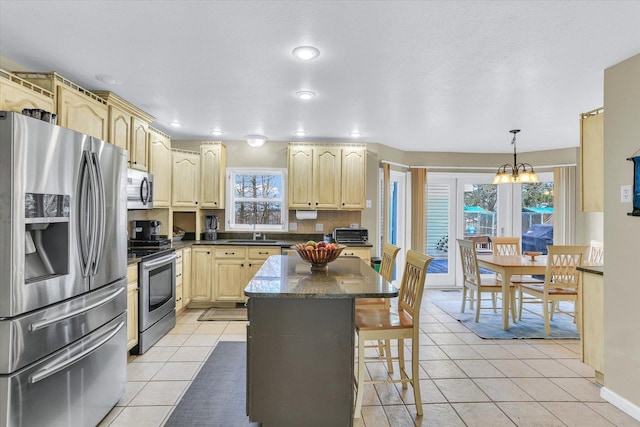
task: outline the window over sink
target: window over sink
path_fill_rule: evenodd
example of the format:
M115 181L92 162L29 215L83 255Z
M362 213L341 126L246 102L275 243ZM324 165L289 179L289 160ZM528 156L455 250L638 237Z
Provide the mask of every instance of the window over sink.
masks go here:
M288 212L286 198L287 191L286 186L287 180L286 169L274 168L227 168L227 200L225 216L227 220L226 229L236 231L287 231L288 219Z

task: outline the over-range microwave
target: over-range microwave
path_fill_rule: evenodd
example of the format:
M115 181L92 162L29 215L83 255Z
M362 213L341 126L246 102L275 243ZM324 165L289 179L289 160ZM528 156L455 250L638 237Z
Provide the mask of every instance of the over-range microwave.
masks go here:
M148 173L132 169L127 169L127 209L133 210L144 209L149 209L153 208L153 174Z

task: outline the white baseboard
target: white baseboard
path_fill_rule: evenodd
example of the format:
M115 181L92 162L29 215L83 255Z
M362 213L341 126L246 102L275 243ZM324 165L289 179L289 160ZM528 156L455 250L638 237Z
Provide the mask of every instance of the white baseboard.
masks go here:
M636 405L619 395L609 389L603 386L600 391L600 396L621 410L637 420L640 421L640 406Z

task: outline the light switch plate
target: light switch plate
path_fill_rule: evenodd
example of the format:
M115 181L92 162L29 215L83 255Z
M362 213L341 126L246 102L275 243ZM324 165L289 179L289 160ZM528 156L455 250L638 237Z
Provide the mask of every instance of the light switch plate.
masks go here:
M297 222L291 222L293 223L289 223L289 231L297 231Z
M366 208L371 208L372 206L372 201L370 200L366 200Z
M323 231L323 224L315 224L315 230L318 231Z
M621 188L621 203L631 203L632 201L632 186L630 185L622 185Z

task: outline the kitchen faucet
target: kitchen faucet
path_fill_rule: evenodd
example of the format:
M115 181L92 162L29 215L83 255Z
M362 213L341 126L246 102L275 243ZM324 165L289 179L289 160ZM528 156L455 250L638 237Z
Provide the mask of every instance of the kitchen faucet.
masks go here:
M257 238L261 236L261 233L260 232L256 232L256 228L257 218L255 213L252 213L250 217L250 223L253 227L253 231L252 240L257 240Z

